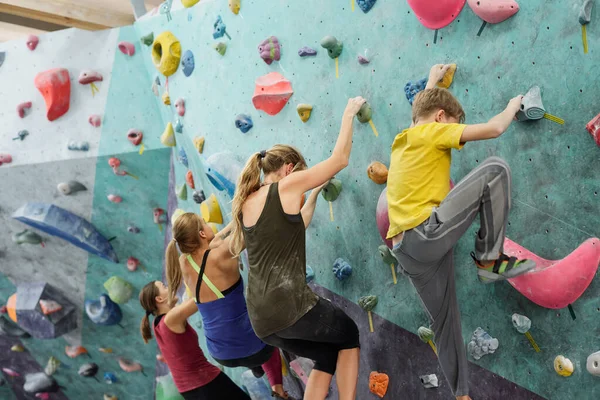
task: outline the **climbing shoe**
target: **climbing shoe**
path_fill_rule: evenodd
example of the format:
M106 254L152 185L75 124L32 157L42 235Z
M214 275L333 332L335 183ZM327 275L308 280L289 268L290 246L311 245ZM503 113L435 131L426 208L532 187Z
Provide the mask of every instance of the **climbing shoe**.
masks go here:
M474 253L470 254L478 268L478 274L479 280L483 283L491 283L515 277L526 273L535 267L535 261L526 259L519 260L515 257L510 257L505 254L500 254L499 258L492 264L488 266L485 266L476 258Z

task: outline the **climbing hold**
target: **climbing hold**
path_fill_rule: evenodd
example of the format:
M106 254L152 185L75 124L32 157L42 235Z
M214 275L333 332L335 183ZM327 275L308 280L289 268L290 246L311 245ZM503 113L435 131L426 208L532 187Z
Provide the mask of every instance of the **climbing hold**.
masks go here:
M371 295L367 295L369 296L364 296L359 299L358 301L358 305L366 311L368 312L369 324L370 328L370 332L374 332L372 317L371 311L374 309L378 302L378 300L377 296Z
M221 16L219 15L217 19L213 25L213 37L214 39L218 39L224 36L227 36L231 41L231 38L229 34L228 34L226 30L226 26L223 21Z
M536 267L528 273L507 280L513 287L530 300L542 307L553 309L564 308L573 303L580 297L590 284L596 273L600 260L600 239L592 238L587 240L569 255L561 260L547 260L540 257L509 239L505 239L504 248L507 255L531 260L536 263Z
M122 201L122 197L117 195L111 194L110 193L107 197L109 201L113 202L114 203L121 203Z
M185 180L188 186L192 189L196 188L195 187L194 179L193 174L191 170L188 170L185 177Z
M153 209L153 222L156 224L160 224L164 222L162 216L165 215L165 210L157 207Z
M117 396L116 395L108 394L104 393L106 394L103 394L103 400L118 400Z
M70 358L75 358L83 354L88 354L88 357L89 356L88 352L86 348L82 346L65 346L65 354Z
M178 69L181 56L181 45L178 39L169 31L164 31L156 37L152 46L152 57L154 65L160 73L167 77L173 75L176 71Z
M61 364L59 360L55 357L54 356L50 356L46 366L44 370L45 374L49 376L53 375Z
M226 53L227 48L227 44L223 42L219 42L215 44L214 43L213 48L222 56L224 56Z
M157 96L159 95L159 91L158 86L161 86L157 84L156 81L154 81L151 87L151 89L154 95Z
M176 144L175 134L174 131L173 126L171 122L167 123L166 127L163 133L160 138L161 143L166 146L169 147L174 147Z
M323 197L326 201L331 202L335 201L338 197L342 190L342 183L339 179L332 178L323 189L322 194Z
M475 360L479 360L483 356L489 354L493 354L498 347L499 347L499 343L498 339L492 337L479 326L474 332L471 338L471 341L467 344L467 349L470 354Z
M103 81L103 76L99 73L97 71L89 70L82 70L78 78L78 82L81 84L89 84L94 82Z
M99 351L106 354L109 354L113 353L113 349L111 348L105 348L101 347L97 349L99 350Z
M429 328L422 326L420 327L419 327L417 332L419 337L422 341L426 343L433 340L434 338L434 331Z
M439 387L438 377L434 374L429 374L431 375L423 375L419 377L423 386L427 389L431 388L435 388Z
M320 43L323 48L327 49L330 58L335 59L339 57L342 52L343 48L343 43L332 36L325 36Z
M387 182L388 173L388 169L382 162L374 161L369 165L367 170L368 176L372 181L378 184L383 184Z
M202 202L200 206L202 218L208 223L214 223L221 224L223 223L223 219L220 207L216 197L213 192L204 202Z
M310 118L312 111L313 107L309 104L302 103L297 105L297 112L302 122L307 122Z
M97 373L99 369L98 365L94 363L86 363L82 365L81 365L78 371L78 375L85 377L94 377Z
M95 127L99 127L101 124L101 116L99 115L91 115L88 119L88 121L91 125Z
M255 82L255 89L252 101L256 109L261 110L270 115L275 115L280 112L287 103L293 93L291 82L278 72L272 72L268 74L257 78Z
M306 279L306 283L309 283L313 281L315 277L315 275L314 271L311 267L307 265L306 268L306 274L305 272Z
M5 61L6 56L6 52L0 52L0 67L2 66L4 61Z
M122 318L122 311L117 303L112 301L108 294L103 294L96 300L85 300L85 311L90 320L94 323L101 326L109 326L119 324Z
M27 47L32 51L34 51L36 48L39 42L39 37L35 35L29 35L26 42Z
M42 237L38 234L32 231L26 229L23 231L12 235L12 241L15 243L20 245L24 243L33 244L42 244L43 246L43 241Z
M516 314L516 313L512 315L512 321L513 325L517 330L519 333L524 334L530 330L531 326L531 320L525 316L524 315Z
M568 377L572 375L574 371L574 366L572 362L567 358L559 354L554 360L554 368L557 374L561 376Z
M385 245L379 245L378 250L382 259L385 264L390 266L391 271L394 284L397 284L395 265L397 261L395 257L393 255L390 249L390 248Z
M153 32L148 33L150 34L145 35L140 38L142 44L147 45L145 46L150 46L153 44L154 40L154 36Z
M206 174L211 184L219 191L226 191L231 198L234 196L236 183L243 168L243 163L232 153L227 151L212 154L204 163Z
M104 283L104 287L107 291L109 296L112 301L118 304L123 304L127 302L131 297L133 292L133 288L131 284L125 280L117 276L113 276Z
M119 365L123 371L128 372L134 372L139 371L143 373L143 368L141 364L124 358L119 358L118 361Z
M136 271L140 263L138 259L134 257L130 256L127 260L127 262L126 266L129 271L132 272Z
M141 142L143 138L143 134L140 130L131 128L128 132L127 135L128 140L133 144L133 145L138 146Z
M247 133L253 126L253 122L250 116L245 114L238 114L235 120L235 126L243 133Z
M85 141L80 141L70 140L67 144L68 149L74 151L88 151L89 149L89 142Z
M341 258L339 258L334 261L333 268L333 272L335 276L338 280L342 281L351 276L352 272L352 268L348 262Z
M358 120L362 123L366 123L370 121L372 118L372 109L369 103L365 102L361 107L356 115Z
M383 398L387 392L389 384L389 378L388 374L372 371L369 376L369 388L371 392L381 398Z
M22 130L17 133L17 137L13 138L13 140L19 140L23 141L29 134L30 133L26 130Z
M229 7L232 12L237 15L239 13L241 6L241 0L229 0Z
M428 79L425 78L415 82L410 81L405 85L404 89L406 97L410 104L412 106L414 99L418 93L424 90L427 84Z
M298 55L301 57L317 56L317 50L307 46L304 46L298 50Z
M57 382L52 377L48 376L43 372L36 372L38 373L26 374L25 377L25 381L23 385L23 390L28 393L32 393L52 392L56 392L59 390L59 386Z
M4 153L0 153L0 166L5 163L7 164L12 162L12 156L9 154Z
M17 112L20 118L24 118L27 112L32 106L32 102L28 101L30 102L25 102L18 104L17 108Z
M376 2L376 0L356 0L358 5L364 13L368 13L374 5Z
M13 377L17 377L21 375L20 374L13 370L9 368L3 367L2 370L5 373L9 376Z
M184 184L180 185L176 185L176 189L175 187L177 197L181 200L187 200L187 186Z
M25 350L23 346L19 344L15 344L17 345L13 345L10 350L14 352L24 352L24 350Z
M179 116L184 116L185 114L185 102L183 98L178 98L175 103L175 107Z
M129 56L133 56L135 53L135 46L133 43L126 41L122 41L118 43L118 47L120 51L124 54Z
M449 68L446 72L442 80L436 84L439 87L448 89L451 85L452 84L455 72L456 72L457 66L456 64L450 64Z
M586 367L589 373L592 375L600 377L600 351L598 351L588 356L586 364Z
M171 101L168 92L165 91L162 96L162 98L163 104L167 105L171 105Z
M69 110L70 96L70 90L71 88L69 74L68 70L63 68L55 68L37 74L34 80L35 85L45 99L47 111L47 119L52 122L63 115Z
M366 65L370 63L370 60L368 59L364 56L359 54L357 57L359 64L364 65Z
M468 0L468 3L473 12L483 20L488 23L494 24L502 22L516 14L519 10L519 6L516 1L512 0Z
M195 137L193 140L194 147L195 147L197 151L201 154L203 153L203 149L205 142L205 138L203 137Z
M181 64L183 68L183 72L186 77L189 77L192 73L195 67L195 63L194 56L191 50L187 50L183 55L181 59Z
M442 28L450 24L460 13L465 4L466 0L446 0L442 1L436 0L408 0L408 3L416 16L423 25L428 28L434 30Z
M178 160L186 167L188 167L188 160L187 155L183 147L179 147L178 156Z
M584 0L582 6L580 10L579 18L579 22L581 25L585 25L590 23L591 19L591 13L594 5L594 1L592 0Z
M586 129L592 136L592 137L598 146L600 146L600 114L599 114L591 120L591 121L586 124Z
M206 197L202 189L198 191L194 191L193 194L193 199L195 203L200 204L206 200Z
M57 312L63 309L62 305L60 305L57 301L53 300L48 300L40 299L38 303L41 309L43 315L49 315L53 313Z
M129 225L127 229L129 233L139 234L140 230L137 226L133 225Z
M183 124L181 120L181 119L178 118L175 124L175 131L178 133L182 133L183 129Z
M181 0L182 5L186 8L190 8L191 7L198 3L201 0Z
M104 375L104 382L108 384L112 384L117 382L117 378L114 373L110 372L105 372Z
M271 65L273 61L279 61L281 54L281 47L278 40L276 36L271 36L264 40L259 44L258 49L260 57L262 58L267 65Z
M547 114L542 102L540 86L532 86L522 99L521 108L516 117L519 121L534 120L550 117L548 119L561 124L565 122L555 117Z

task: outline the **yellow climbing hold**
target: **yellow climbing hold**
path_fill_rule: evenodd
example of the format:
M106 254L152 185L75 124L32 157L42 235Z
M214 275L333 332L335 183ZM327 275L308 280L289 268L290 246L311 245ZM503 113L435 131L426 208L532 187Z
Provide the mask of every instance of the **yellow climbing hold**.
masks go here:
M201 154L203 153L203 149L205 142L205 138L203 137L195 137L193 140L194 146L199 153Z
M179 66L181 55L181 45L178 39L169 31L164 31L156 37L152 46L152 59L155 66L160 73L167 77L173 75L177 70Z
M241 6L241 0L229 0L229 7L232 12L237 15L239 13Z
M176 144L176 142L174 130L171 122L169 122L160 138L161 143L166 146L170 147L174 147Z
M165 105L171 105L171 101L168 92L164 92L162 96L162 100Z
M554 361L554 368L557 374L561 376L568 377L572 375L574 371L574 367L572 362L567 358L559 354Z
M313 109L312 105L308 104L299 104L297 107L297 112L300 118L303 122L307 122L310 118Z
M181 0L182 5L187 8L193 7L196 4L201 0Z
M24 351L24 347L23 346L19 344L16 344L11 347L11 351L16 352L22 352Z
M439 87L448 89L451 85L453 81L454 75L457 68L457 64L450 64L450 67L445 74L442 80L436 85Z
M208 223L213 223L222 224L223 220L222 215L219 204L216 197L214 193L202 203L201 202L200 208L203 219Z

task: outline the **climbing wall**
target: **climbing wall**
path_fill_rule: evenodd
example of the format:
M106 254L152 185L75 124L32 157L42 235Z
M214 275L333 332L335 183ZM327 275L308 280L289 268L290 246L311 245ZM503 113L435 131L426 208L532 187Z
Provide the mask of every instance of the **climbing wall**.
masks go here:
M241 160L278 142L300 147L311 166L327 157L333 148L347 97L361 95L371 103L378 138L369 125L356 123L353 150L349 167L336 176L343 182L343 193L332 205L334 221L330 221L329 205L321 199L307 237L307 258L316 273L316 284L352 303L368 293L380 297L375 314L415 335L418 327L429 323L411 284L401 275L394 286L389 267L382 263L376 248L382 243L375 221L376 203L383 188L367 179L366 168L373 160L389 164L390 147L395 135L410 124L410 107L402 91L406 81L424 78L433 63L452 62L459 64L452 90L464 106L469 123L484 122L503 109L509 99L536 84L541 87L547 111L566 120L563 126L547 120L515 124L498 140L469 144L454 156L452 175L455 182L491 154L505 158L513 169L513 208L507 235L519 244L548 259L561 259L586 239L600 235L598 229L600 152L584 126L600 110L594 107L599 84L588 77L597 75L595 62L600 46L600 18L596 12L587 30L590 52L583 55L578 2L552 2L533 0L522 4L518 15L500 24L487 26L477 37L482 22L467 5L453 23L435 33L423 27L405 2L378 1L367 15L348 1L263 2L244 0L239 15L232 14L225 1L204 1L189 9L173 12L171 21L162 14L138 22L135 26L139 36L170 30L179 40L183 51L193 51L196 70L187 78L180 69L168 79L170 100L185 99L186 113L181 119L182 133L176 133L175 158L183 146L198 188L217 195L224 214L230 212L230 197L223 191L218 191L206 181L206 157L228 150ZM519 386L546 398L596 398L600 393L597 380L585 371L585 359L600 347L596 337L600 307L598 280L594 280L582 297L573 304L573 316L567 309L547 310L534 304L506 283L484 286L479 283L469 255L475 230L470 231L456 247L457 282L465 343L479 326L501 341L496 353L473 363L498 375L497 390L510 398L534 398ZM367 315L358 318L365 343L358 398L368 398L367 377L372 369L388 373L393 381L402 375L410 382L395 389L394 396L412 392L411 398L440 398L450 395L445 381L440 389L422 389L418 376L433 373L429 346L405 342L412 357L409 366L392 354L374 358L375 350L397 345L392 328L366 333ZM289 79L295 93L280 113L272 117L252 107L255 78L277 71ZM513 312L530 316L533 325L531 333L543 351L536 353L523 335L516 332L510 320ZM281 45L281 60L268 65L260 58L257 45L273 34ZM345 44L339 60L339 79L334 62L318 44L324 35L333 35ZM337 281L330 270L336 257L344 257L353 267L353 275L344 282ZM553 359L562 353L576 364L573 377L560 377L553 371ZM165 87L165 78L153 66L150 47L140 49L150 76L161 80L160 96ZM234 126L235 116L244 112L254 120L253 129L244 135ZM159 96L154 98L161 112L163 126L178 119L173 106L165 106ZM314 108L309 122L303 123L295 111L298 103L310 103ZM220 14L230 36L213 40L213 24ZM297 50L306 45L318 50L317 57L299 58ZM183 185L187 167L175 162L176 185ZM203 154L198 154L192 143L196 135L207 138ZM180 209L199 211L188 190L188 200L179 202ZM481 391L481 379L473 378L474 393L491 396ZM223 56L212 47L219 42L228 44ZM371 64L359 65L357 55L369 57ZM399 374L409 368L410 375Z

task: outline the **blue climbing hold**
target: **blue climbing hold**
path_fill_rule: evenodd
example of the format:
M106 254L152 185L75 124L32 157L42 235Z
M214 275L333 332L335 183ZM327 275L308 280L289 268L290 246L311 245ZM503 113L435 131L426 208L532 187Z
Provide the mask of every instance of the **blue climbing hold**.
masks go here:
M314 280L315 276L314 270L309 266L307 264L306 269L306 283L309 283Z
M410 104L412 105L415 97L419 92L424 90L427 84L428 78L424 78L416 82L409 81L405 86L404 89L406 97Z
M213 38L216 39L226 36L231 40L231 38L227 32L226 31L226 26L223 21L220 15L219 17L218 15L217 19L214 24Z
M183 129L183 124L181 120L182 119L177 119L175 126L175 131L178 133L182 133Z
M349 264L348 262L341 258L337 258L339 259L336 259L333 265L333 272L335 276L338 280L342 281L351 276L352 272L352 268Z
M187 50L183 55L181 59L181 63L183 68L183 72L186 77L189 77L192 73L195 67L195 62L193 53L189 50Z
M104 375L104 379L105 383L110 384L116 383L117 382L117 378L115 374L111 372L105 372Z
M183 147L179 147L178 156L178 160L186 167L188 167L188 160L187 155Z
M357 0L357 3L358 5L364 13L368 13L374 5L376 2L376 0Z
M118 324L122 318L122 312L119 305L111 300L108 294L102 294L98 300L85 300L85 311L91 321L98 325L107 326Z
M247 133L253 126L253 122L250 116L245 114L240 114L236 117L235 122L235 126L243 133Z
M233 198L235 191L235 186L243 167L242 163L238 159L232 152L221 152L211 155L205 162L205 169L208 179L215 188L220 191L226 191Z

